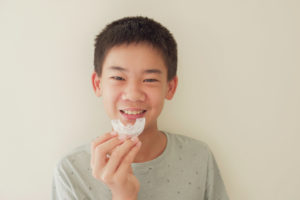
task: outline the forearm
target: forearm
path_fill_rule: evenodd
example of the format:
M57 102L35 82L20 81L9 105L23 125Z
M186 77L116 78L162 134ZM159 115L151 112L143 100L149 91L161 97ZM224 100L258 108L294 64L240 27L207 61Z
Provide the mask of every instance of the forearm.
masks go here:
M113 195L112 198L112 200L137 200L137 196L131 197L119 197L115 195Z

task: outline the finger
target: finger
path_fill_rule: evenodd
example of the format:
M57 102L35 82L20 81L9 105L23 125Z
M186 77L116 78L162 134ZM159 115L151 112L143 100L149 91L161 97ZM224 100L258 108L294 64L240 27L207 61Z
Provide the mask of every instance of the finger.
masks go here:
M131 150L129 152L124 158L119 167L115 173L115 176L118 177L124 176L124 174L129 173L127 172L132 173L132 170L131 165L133 162L140 149L142 144L141 141L138 141L135 146L133 146Z
M119 146L114 147L116 148L111 149L111 151L107 152L107 153L109 157L108 156L108 159L111 155ZM123 141L123 144L128 138L129 140L129 136L124 136L126 137L118 137L119 140Z
M113 177L115 172L119 166L125 156L130 150L138 141L139 140L133 141L129 139L128 139L121 145L116 148L111 155L109 160L106 165L104 170L103 173L102 179L105 180L109 180Z
M119 145L121 145L124 141L121 140L117 138L111 138L113 139L109 140L106 142L99 145L95 148L94 161L94 163L92 167L92 173L95 178L99 180L103 179L101 177L103 170L107 162L107 160L110 160L107 157L107 152L109 152L113 149L114 149Z
M90 147L91 147L91 167L94 163L94 151L97 146L102 143L112 138L114 136L110 133L106 133L106 134L100 136L93 140Z
M114 137L107 141L101 144L100 144L95 148L94 153L93 159L94 161L92 164L92 169L95 167L100 168L98 167L103 168L103 167L106 163L107 158L106 155L110 152L117 146L123 143L124 141L121 140L116 137Z
M91 150L90 149L91 153L91 160L90 165L93 166L94 164L94 158L95 148L100 144L107 141L112 138L116 136L116 132L110 132L100 136L93 140L90 146Z

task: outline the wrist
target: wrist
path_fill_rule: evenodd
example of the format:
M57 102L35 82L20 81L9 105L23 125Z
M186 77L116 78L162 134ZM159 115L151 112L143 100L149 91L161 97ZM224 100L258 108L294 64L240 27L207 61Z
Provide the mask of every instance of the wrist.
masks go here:
M112 195L112 200L137 200L137 195L132 197L126 197L122 196L124 197L120 196L120 197L116 195Z

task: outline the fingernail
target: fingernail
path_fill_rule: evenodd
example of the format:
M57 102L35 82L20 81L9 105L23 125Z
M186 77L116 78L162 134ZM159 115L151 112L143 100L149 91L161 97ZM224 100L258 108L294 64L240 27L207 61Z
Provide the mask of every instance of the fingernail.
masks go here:
M109 133L113 136L117 135L117 132L115 131L113 131Z
M128 137L125 135L119 135L119 137L118 138L123 141Z
M140 147L142 145L141 141L138 141L136 145L138 147Z
M134 136L130 139L134 142L138 141L138 137L136 136Z

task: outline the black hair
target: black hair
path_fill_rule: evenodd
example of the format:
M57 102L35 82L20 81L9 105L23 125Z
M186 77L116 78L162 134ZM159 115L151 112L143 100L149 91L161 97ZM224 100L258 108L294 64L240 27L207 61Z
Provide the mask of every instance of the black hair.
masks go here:
M165 64L167 68L167 77L168 81L172 79L176 76L177 70L177 45L175 40L169 30L157 22L152 19L145 17L138 16L136 17L127 17L114 21L106 26L96 37L95 41L94 62L94 70L100 78L102 71L102 67L105 57L107 53L112 47L124 44L139 43L146 43L151 45L161 53L163 57Z

